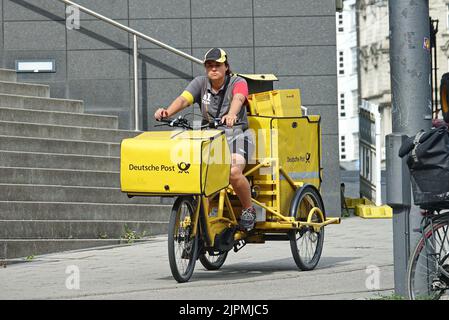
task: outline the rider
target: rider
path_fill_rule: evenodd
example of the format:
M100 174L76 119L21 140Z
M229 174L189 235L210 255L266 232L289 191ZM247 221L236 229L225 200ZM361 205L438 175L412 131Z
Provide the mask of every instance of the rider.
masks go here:
M153 116L158 120L172 116L187 107L195 103L199 104L201 109L204 123L214 123L221 122L231 149L231 156L232 162L231 167L230 182L242 205L243 210L239 220L240 228L248 231L254 228L256 217L256 211L251 202L251 194L249 182L243 174L244 169L254 150L254 139L249 130L247 132L248 124L246 110L248 87L246 80L231 73L227 55L221 48L212 48L205 54L204 61L206 76L199 76L193 79L180 96L175 99L167 109L159 108ZM234 128L235 123L240 124Z

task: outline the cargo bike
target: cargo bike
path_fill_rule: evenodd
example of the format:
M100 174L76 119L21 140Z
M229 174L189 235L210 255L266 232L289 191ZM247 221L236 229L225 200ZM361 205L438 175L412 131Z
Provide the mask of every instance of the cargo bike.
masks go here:
M168 228L168 255L172 275L179 282L186 282L191 278L197 259L208 270L218 270L224 263L230 250L237 252L249 243L261 244L271 240L289 240L294 261L300 270L313 270L320 260L324 239L324 226L340 223L340 218L327 218L320 192L321 174L320 160L321 146L320 117L316 115L302 116L299 89L289 90L273 90L250 94L248 110L249 129L254 131L256 145L254 159L247 164L244 174L250 183L253 203L256 207L257 215L255 228L250 231L238 230L238 218L242 207L229 182L231 164L229 147L224 132L209 125L194 129L184 116L165 120L166 125L179 130L145 132L133 138L123 140L121 146L121 190L131 196L163 196L176 197L171 212Z

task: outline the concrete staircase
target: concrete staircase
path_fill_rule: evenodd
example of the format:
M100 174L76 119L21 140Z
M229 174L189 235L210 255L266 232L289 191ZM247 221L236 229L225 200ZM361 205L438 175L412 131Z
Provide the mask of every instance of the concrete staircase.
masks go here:
M120 191L119 160L121 139L137 135L134 131L118 130L118 118L110 116L84 114L83 101L50 98L50 87L43 85L18 83L15 71L0 69L0 260L7 261L15 258L32 256L52 252L123 243L127 243L130 239L166 233L170 205L157 198L129 198Z

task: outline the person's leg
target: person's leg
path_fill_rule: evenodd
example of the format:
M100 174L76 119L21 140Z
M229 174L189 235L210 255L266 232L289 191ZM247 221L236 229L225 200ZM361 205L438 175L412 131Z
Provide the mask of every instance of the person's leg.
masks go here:
M233 152L232 157L232 162L231 169L230 182L241 203L244 210L248 208L252 207L250 186L247 178L243 175L243 171L246 165L245 158L241 155Z
M251 202L251 194L249 182L243 174L243 171L245 167L245 159L242 155L238 154L232 154L232 159L231 174L230 178L231 184L240 201L242 205L242 212L239 218L239 227L244 230L249 231L253 229L255 225L256 217L256 211Z

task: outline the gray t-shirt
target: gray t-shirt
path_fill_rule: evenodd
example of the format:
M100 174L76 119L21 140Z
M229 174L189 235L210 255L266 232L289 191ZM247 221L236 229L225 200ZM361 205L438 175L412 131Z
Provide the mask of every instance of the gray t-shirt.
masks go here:
M220 93L224 90L225 83L218 92L213 92L210 81L207 76L198 76L192 80L185 90L189 92L194 97L194 103L199 103L202 113L204 122L213 122L216 116L220 101L221 95ZM234 89L236 85L243 82L247 87L246 80L238 76L232 76L230 80L226 91L224 95L224 99L218 118L222 117L229 112L230 107L233 96ZM238 122L243 124L239 127L245 130L248 128L248 123L246 109L246 102L237 115Z

